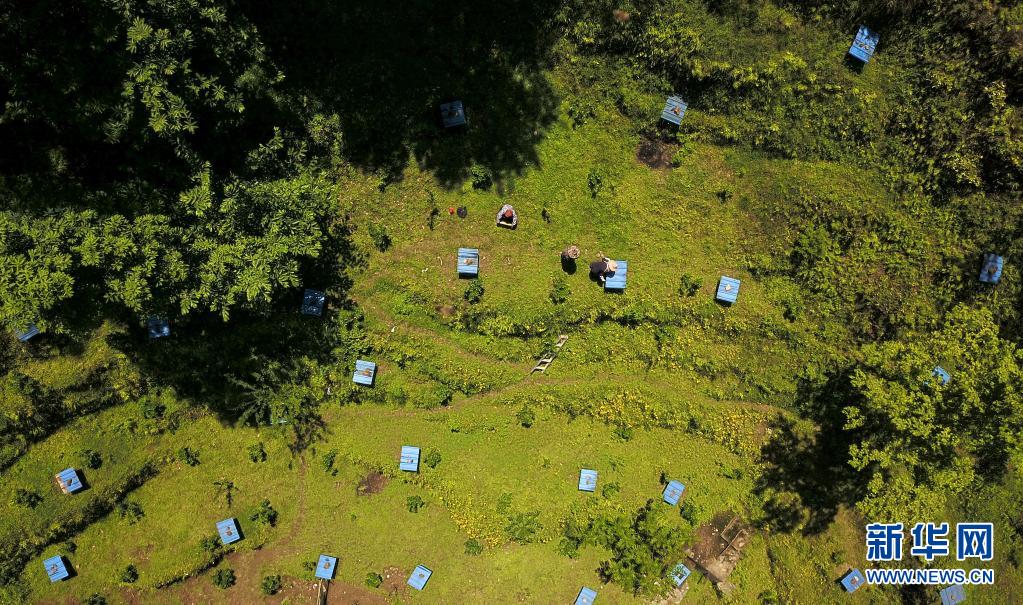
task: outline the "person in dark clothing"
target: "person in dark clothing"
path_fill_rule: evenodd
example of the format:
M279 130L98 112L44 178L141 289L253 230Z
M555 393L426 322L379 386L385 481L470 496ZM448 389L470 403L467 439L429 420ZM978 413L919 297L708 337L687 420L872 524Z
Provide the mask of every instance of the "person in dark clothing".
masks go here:
M590 264L590 271L592 275L596 276L601 283L605 282L607 276L613 274L617 268L617 263L606 256L591 263Z

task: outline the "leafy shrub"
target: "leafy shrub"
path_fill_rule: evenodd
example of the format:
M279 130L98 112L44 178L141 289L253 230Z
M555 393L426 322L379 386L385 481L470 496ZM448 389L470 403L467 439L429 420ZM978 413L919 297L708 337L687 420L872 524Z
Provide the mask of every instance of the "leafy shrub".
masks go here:
M221 589L228 589L236 583L236 577L233 569L227 568L217 569L212 578L213 585Z
M489 169L479 164L474 163L470 169L470 177L473 188L477 190L487 190L493 185L493 175Z
M624 424L620 424L614 427L613 432L615 436L623 441L627 441L631 440L634 431L632 427Z
M86 449L81 452L81 462L84 467L94 470L98 469L102 466L103 462L101 454L91 449Z
M154 420L163 418L167 407L162 403L160 399L154 396L145 396L140 401L140 410L143 418Z
M465 542L465 553L468 555L475 556L480 555L483 551L483 546L478 540L474 539L470 539Z
M322 456L322 466L325 472L336 477L337 471L334 467L336 458L339 450L333 449Z
M222 549L222 543L218 534L211 534L202 538L200 542L200 549L210 557L211 559L219 556Z
M118 504L117 508L120 519L127 521L128 524L132 525L136 523L145 516L144 510L138 502L126 500Z
M95 593L91 595L84 601L84 605L107 605L107 600L101 594Z
M247 451L248 456L251 462L256 463L266 462L267 458L267 454L264 448L263 442L259 442L248 446Z
M619 493L621 489L620 485L616 482L611 482L605 484L602 488L602 496L605 498L610 498Z
M264 499L257 508L250 516L250 520L258 523L272 527L276 525L278 515L277 511L273 508L268 500Z
M196 466L201 463L197 452L186 446L179 449L177 456L179 460L190 466Z
M587 185L592 198L597 198L603 191L607 191L612 194L615 188L611 180L609 174L606 169L594 167L589 170L587 177Z
M566 110L572 124L572 128L578 128L585 124L596 115L596 107L594 102L590 96L585 95L574 96L569 102Z
M758 597L760 600L760 605L777 605L781 602L778 597L776 592L772 590L767 590L759 593Z
M435 468L439 465L442 460L442 457L438 450L432 448L427 454L424 459L425 464L431 468Z
M481 280L478 278L471 280L465 291L463 296L465 300L472 304L476 304L481 301L485 291Z
M425 505L425 501L418 495L408 496L406 503L408 511L412 513L416 513Z
M382 575L376 572L369 572L366 577L365 581L366 585L372 588L378 588L382 585L383 581Z
M528 404L524 404L516 413L516 418L522 427L529 428L536 422L536 413Z
M511 516L505 530L511 540L523 544L530 543L533 539L534 535L541 529L541 525L538 519L539 515L539 511L532 511L516 514Z
M392 241L385 226L377 223L370 223L368 226L368 232L376 248L381 252L385 251L391 246Z
M125 569L120 572L118 579L121 583L131 584L138 580L138 572L136 566L129 564Z
M565 302L570 294L570 290L567 281L564 277L559 275L553 279L551 290L549 294L549 298L552 303L557 305Z
M23 488L19 488L15 491L15 495L13 500L14 504L27 508L34 508L40 504L42 500L42 496L37 492L33 490L28 490Z
M605 581L612 581L637 594L655 592L659 586L659 579L665 577L679 555L687 536L684 532L663 522L663 509L652 500L632 517L624 516L598 521L593 527L589 538L610 550L613 557L601 563L600 572Z
M281 575L268 575L263 578L260 585L260 589L263 595L271 596L279 592L282 587Z
M679 294L684 297L691 297L697 294L697 293L703 284L703 279L692 275L686 272L680 276Z
M680 516L688 522L691 526L695 527L700 522L701 510L692 500L684 500L680 506Z

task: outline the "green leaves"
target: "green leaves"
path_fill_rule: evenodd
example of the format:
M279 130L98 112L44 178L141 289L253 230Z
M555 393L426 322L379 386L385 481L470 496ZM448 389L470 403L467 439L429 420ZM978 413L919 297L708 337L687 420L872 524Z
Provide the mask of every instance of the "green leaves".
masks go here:
M960 305L950 313L943 328L930 336L863 347L863 362L853 375L852 384L858 398L855 404L845 407L846 429L858 437L850 449L850 464L867 478L867 494L858 505L869 518L915 521L933 518L944 508L947 498L963 492L979 474L1000 475L1009 457L1020 448L1023 432L1023 357L1014 344L1000 338L991 314L986 309L974 309ZM932 373L939 361L951 373L951 380L943 386Z

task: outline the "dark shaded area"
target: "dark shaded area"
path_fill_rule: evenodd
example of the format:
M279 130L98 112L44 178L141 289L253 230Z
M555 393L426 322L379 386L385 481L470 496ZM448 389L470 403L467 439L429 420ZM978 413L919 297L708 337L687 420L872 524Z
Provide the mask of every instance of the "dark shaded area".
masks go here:
M857 483L858 476L848 464L848 453L852 440L845 430L842 410L852 397L848 370L840 370L819 384L804 380L800 382L798 395L802 414L819 425L819 430L814 431L805 429L789 418L780 415L770 424L771 438L762 448L761 455L764 468L755 485L755 492L761 495L774 494L765 505L767 521L774 529L785 532L795 531L801 524L803 535L815 535L826 531L841 506L854 504L862 495L862 486Z
M307 94L319 111L339 114L350 160L364 167L383 171L396 179L411 154L446 186L453 186L466 178L473 163L487 167L496 175L514 173L537 161L535 147L545 129L556 119L558 102L543 73L558 32L553 25L558 3L521 0L498 3L470 0L456 4L421 0L397 3L384 3L361 0L343 3L306 0L282 4L262 0L241 6L263 34L271 59L288 75L285 84L296 99ZM459 132L444 132L440 126L439 103L456 98L464 102L468 126Z

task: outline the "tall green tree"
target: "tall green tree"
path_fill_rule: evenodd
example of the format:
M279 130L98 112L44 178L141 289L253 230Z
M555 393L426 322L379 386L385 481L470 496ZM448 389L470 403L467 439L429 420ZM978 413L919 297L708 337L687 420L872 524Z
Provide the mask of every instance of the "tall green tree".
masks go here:
M1023 442L1023 354L1014 343L1001 338L989 311L960 305L950 313L940 331L915 339L864 346L862 362L851 378L857 401L845 409L847 430L858 436L850 451L850 462L866 479L866 494L858 505L869 518L883 520L919 521L937 517L949 497L962 493L977 477L1000 477L1010 457L1018 453ZM932 373L939 363L951 373L951 380L945 385Z

